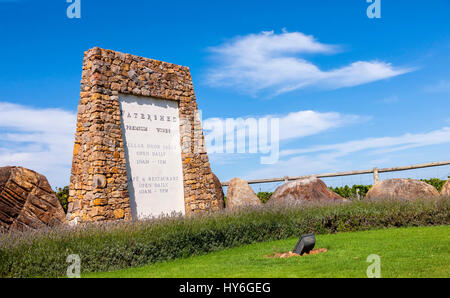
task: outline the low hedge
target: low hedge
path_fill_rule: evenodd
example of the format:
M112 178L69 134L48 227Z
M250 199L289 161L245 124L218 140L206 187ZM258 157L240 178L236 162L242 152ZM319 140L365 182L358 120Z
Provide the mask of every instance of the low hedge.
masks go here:
M81 272L107 271L207 253L226 248L258 242L283 239L311 232L315 232L320 234L394 227L434 225L448 225L450 221L450 199L442 199L437 202L423 201L410 202L398 201L370 202L354 202L345 204L329 205L289 206L273 208L264 207L198 216L184 217L175 215L163 218L126 223L99 224L73 228L62 228L44 231L0 235L0 277L52 277L65 276L68 265L65 260L69 254L78 254L81 258Z
M345 198L354 200L358 198L364 198L372 186L373 185L354 185L350 187L346 185L342 187L329 187L332 191Z

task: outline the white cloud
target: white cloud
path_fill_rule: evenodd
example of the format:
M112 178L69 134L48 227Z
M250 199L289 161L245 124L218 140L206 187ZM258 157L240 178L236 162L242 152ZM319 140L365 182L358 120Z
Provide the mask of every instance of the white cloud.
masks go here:
M446 80L440 80L438 83L425 87L424 91L431 93L446 93L450 92L450 81Z
M36 171L46 176L53 187L68 185L69 181L76 119L75 113L59 109L41 109L28 107L21 105L3 102L0 102L0 166L22 166Z
M205 132L205 143L210 154L215 153L234 153L239 152L243 153L258 153L255 147L258 139L261 143L262 138L267 135L272 141L272 132L269 126L265 127L260 123L272 123L272 119L279 119L279 141L287 141L305 137L321 133L333 129L358 122L366 121L370 117L365 117L354 115L348 115L335 112L319 112L310 110L293 112L285 115L263 115L258 117L234 118L210 118L203 121L203 128ZM226 150L227 144L236 149L231 151ZM250 143L254 144L253 148L253 152L250 148ZM263 145L259 142L260 150ZM227 126L233 123L227 130ZM238 136L243 136L238 140ZM237 144L235 145L235 139Z
M393 137L368 138L361 140L352 141L336 144L328 145L314 146L309 148L301 149L285 150L281 151L280 155L285 156L303 154L322 152L329 152L335 157L348 155L349 154L365 150L370 150L374 153L378 154L382 153L391 152L426 146L450 143L450 127L443 127L442 129L436 130L430 132L413 134L409 133L399 136Z
M400 100L398 96L394 95L393 96L389 96L384 98L380 100L379 99L379 103L386 104L391 104L398 103Z
M309 156L299 155L286 160L281 160L276 164L264 167L261 167L246 174L244 179L250 180L254 179L271 178L289 176L301 176L321 173L330 171L330 169L334 169L338 170L346 166L343 163L338 161L330 156L326 155L310 158Z
M391 161L389 153L415 148L450 143L450 127L444 127L440 129L424 133L418 133L414 134L410 133L394 137L369 138L335 144L316 146L303 149L283 150L280 152L280 156L285 158L273 165L262 167L251 172L246 175L246 179L255 179L275 177L282 177L287 175L296 176L351 170L372 168ZM421 156L417 162L425 162ZM394 162L399 162L396 157ZM358 156L359 152L364 155ZM404 160L407 162L408 158Z
M369 117L363 117L355 115L348 115L335 112L330 112L324 113L309 110L303 111L293 112L281 117L280 118L280 140L286 140L299 138L317 134L325 131L362 121L364 121Z
M321 112L310 110L292 112L285 115L265 115L253 117L246 117L242 119L251 119L278 118L280 122L280 140L289 140L314 135L330 129L336 128L361 121L365 121L370 118L366 116L351 115L334 112ZM215 123L221 123L224 125L226 118L208 118L203 121L203 128L207 131L212 128ZM258 131L250 131L252 134Z
M284 31L280 34L276 34L272 31L257 33L236 38L219 46L210 48L214 58L218 63L217 68L210 70L208 80L212 85L235 86L250 93L254 93L266 89L271 90L275 95L311 86L332 89L359 85L400 75L413 70L411 69L393 67L390 63L378 61L357 61L342 67L329 70L322 70L311 62L297 56L308 54L334 54L340 47L319 43L313 36L306 35L300 32L288 32Z

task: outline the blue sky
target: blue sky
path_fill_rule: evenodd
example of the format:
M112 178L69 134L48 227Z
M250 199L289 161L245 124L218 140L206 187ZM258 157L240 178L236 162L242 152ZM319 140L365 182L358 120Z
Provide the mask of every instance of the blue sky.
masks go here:
M81 0L81 19L69 19L66 15L67 2L63 0L41 1L0 1L0 27L2 45L0 51L0 165L23 165L47 175L53 187L68 184L71 162L76 109L78 101L83 51L96 46L188 66L191 70L198 103L203 119L276 116L282 120L281 132L286 134L280 143L280 161L272 165L261 165L257 154L210 154L212 168L222 181L233 177L260 178L394 166L443 160L449 160L450 128L450 1L381 0L382 19L369 19L366 14L368 3L364 0L335 1L331 0L261 1L129 1Z

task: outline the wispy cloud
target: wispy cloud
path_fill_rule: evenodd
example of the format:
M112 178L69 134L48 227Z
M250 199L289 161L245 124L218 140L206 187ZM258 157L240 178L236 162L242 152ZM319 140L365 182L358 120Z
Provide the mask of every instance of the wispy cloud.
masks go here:
M392 104L397 103L401 100L400 99L398 96L394 95L390 96L389 96L382 99L378 101L379 103L386 104Z
M450 127L444 127L441 129L423 133L408 133L400 136L392 137L368 138L361 140L351 141L337 144L314 146L309 148L301 149L285 150L281 151L280 155L285 156L303 154L322 152L327 152L336 157L342 156L365 150L370 150L374 153L383 153L397 151L426 146L450 143Z
M261 119L279 118L279 137L280 141L285 141L292 140L317 134L333 129L363 121L367 121L371 117L365 116L351 115L334 112L322 112L308 110L293 112L283 115L265 115L252 117L240 118L243 120L242 125L236 126L235 135L247 135L248 138L256 138L259 132L256 126L247 125L246 120L250 119L255 120L255 124ZM217 128L217 125L221 126L223 135L219 136L226 142L229 137L233 138L233 135L225 135L225 122L228 120L224 118L210 118L203 121L203 126L205 133L206 144L211 144L212 138L217 138L217 134L210 134L211 130ZM215 150L210 147L209 151L213 152ZM230 119L229 120L237 121L240 119Z
M444 128L424 133L408 133L403 135L391 137L368 138L335 144L316 146L306 148L290 150L283 150L280 152L281 160L276 164L260 168L249 172L246 176L247 179L265 178L274 177L282 177L286 175L307 175L328 172L351 170L374 167L390 161L391 153L396 151L400 152L409 149L450 143L450 127L442 127ZM362 167L358 161L364 160ZM419 162L424 162L422 158Z
M323 70L303 57L307 54L332 54L338 51L339 47L318 42L314 37L300 32L290 32L284 31L280 34L276 34L272 31L264 32L237 37L230 41L216 47L209 48L217 65L209 71L208 79L210 84L221 86L235 86L249 93L255 93L265 89L269 90L274 94L279 94L312 86L331 89L354 86L389 78L412 71L412 69L395 67L389 63L380 61L356 61L348 65L329 70Z
M289 176L299 176L315 174L326 172L329 172L332 168L334 172L344 168L345 164L328 155L319 156L312 158L310 156L300 155L288 159L282 160L273 165L257 168L252 170L245 174L244 179L254 179L271 178Z
M280 117L280 140L289 140L314 135L329 130L352 124L359 123L371 119L367 116L361 116L348 114L344 114L336 112L320 112L310 110L294 112Z
M71 163L76 119L75 113L59 109L44 109L28 107L21 105L4 102L0 102L0 166L5 166L9 165L26 167L46 175L52 186L63 186L68 184L69 180Z
M440 80L438 83L431 85L425 87L424 90L425 92L432 93L442 93L446 92L449 93L450 91L450 80Z

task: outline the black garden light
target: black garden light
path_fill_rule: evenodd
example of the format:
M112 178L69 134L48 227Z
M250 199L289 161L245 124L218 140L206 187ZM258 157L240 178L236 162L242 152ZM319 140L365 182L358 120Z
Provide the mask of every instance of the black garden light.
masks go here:
M293 252L297 254L301 255L305 253L308 253L314 248L316 240L315 238L315 234L313 233L311 234L306 234L301 236L295 247Z

